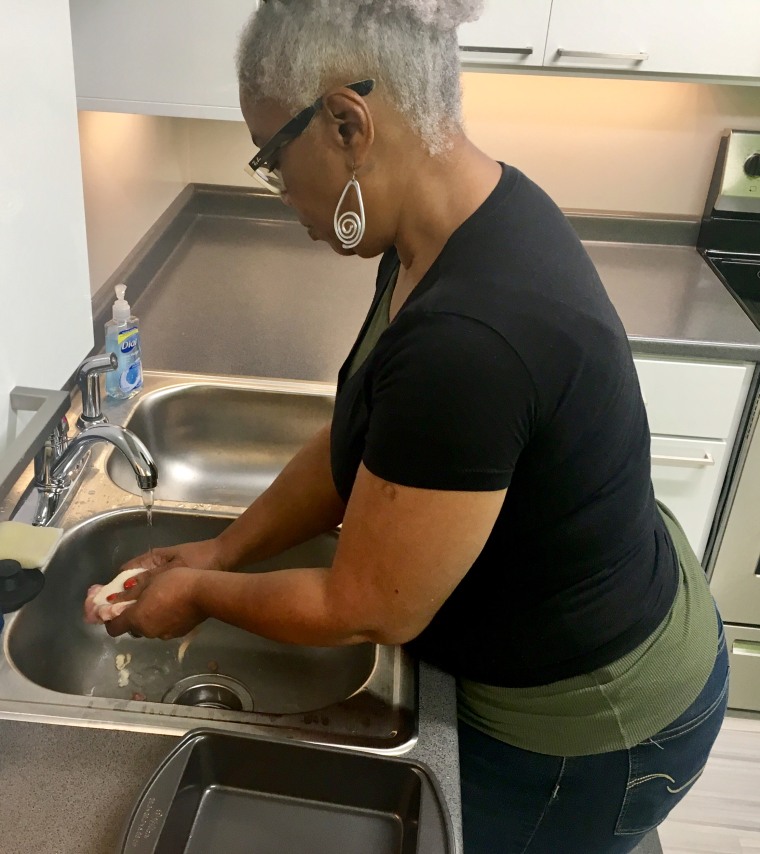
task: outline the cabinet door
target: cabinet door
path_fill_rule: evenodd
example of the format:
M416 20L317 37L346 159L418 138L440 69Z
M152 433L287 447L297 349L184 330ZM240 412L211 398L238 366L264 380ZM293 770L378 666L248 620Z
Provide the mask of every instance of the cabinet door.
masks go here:
M652 434L733 440L746 398L754 366L747 363L738 364L686 361L637 356L634 361L638 375Z
M685 439L657 436L653 436L651 442L652 464L652 480L656 497L672 510L683 528L691 545L698 557L702 558L714 516L728 460L726 442Z
M465 64L504 64L538 66L542 64L551 4L551 0L533 0L529 3L522 3L515 0L488 0L483 14L479 20L461 26L459 30L459 40Z
M616 0L554 0L546 48L545 65L566 68L592 68L711 76L726 75L760 77L760 38L757 31L757 0Z
M89 109L195 117L241 119L234 57L240 31L256 4L251 0L227 0L219 4L206 0L99 0L70 0L77 94L80 109Z

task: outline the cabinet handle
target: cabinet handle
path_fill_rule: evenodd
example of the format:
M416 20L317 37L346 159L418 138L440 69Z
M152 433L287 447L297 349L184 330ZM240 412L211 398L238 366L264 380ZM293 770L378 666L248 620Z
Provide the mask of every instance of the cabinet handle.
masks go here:
M558 59L565 58L578 58L608 60L619 61L629 61L637 63L643 62L649 58L649 54L646 52L630 53L616 53L576 50L558 48L556 54Z
M495 53L512 54L517 54L527 56L533 55L534 49L531 47L499 47L477 46L469 46L463 45L461 49L473 52Z
M756 657L760 657L760 642L739 640L735 640L732 644L731 650L732 654Z
M686 467L707 467L715 465L715 460L711 454L706 453L701 457L686 457L663 455L651 455L651 460L652 464L668 465Z

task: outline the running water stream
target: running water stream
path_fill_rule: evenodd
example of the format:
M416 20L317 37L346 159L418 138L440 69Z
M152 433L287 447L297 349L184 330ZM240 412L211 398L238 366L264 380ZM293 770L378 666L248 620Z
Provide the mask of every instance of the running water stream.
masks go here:
M153 545L153 515L154 493L153 489L144 489L142 495L143 503L146 509L148 532L148 545L152 567L154 562Z

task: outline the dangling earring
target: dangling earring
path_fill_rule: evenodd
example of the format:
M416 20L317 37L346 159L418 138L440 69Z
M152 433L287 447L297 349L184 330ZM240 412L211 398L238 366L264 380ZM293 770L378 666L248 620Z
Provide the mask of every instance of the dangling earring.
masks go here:
M347 250L353 249L358 246L364 236L366 225L365 213L360 185L353 170L352 177L346 185L337 206L334 217L334 230L343 248ZM350 210L340 215L340 210L349 191L353 187L358 198L359 213Z

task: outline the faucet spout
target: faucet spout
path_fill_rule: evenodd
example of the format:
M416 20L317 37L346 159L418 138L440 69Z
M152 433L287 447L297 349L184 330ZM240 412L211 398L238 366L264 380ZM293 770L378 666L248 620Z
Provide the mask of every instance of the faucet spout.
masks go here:
M131 466L141 490L155 489L158 481L158 471L152 456L142 441L130 431L123 427L109 424L101 424L87 428L70 441L67 448L52 467L51 475L54 480L65 480L75 469L89 445L103 440L115 446L125 457Z

